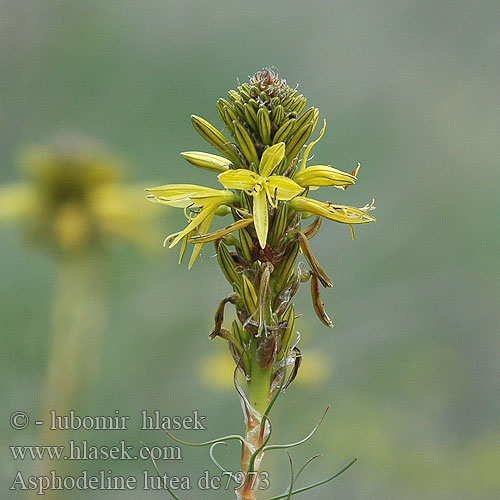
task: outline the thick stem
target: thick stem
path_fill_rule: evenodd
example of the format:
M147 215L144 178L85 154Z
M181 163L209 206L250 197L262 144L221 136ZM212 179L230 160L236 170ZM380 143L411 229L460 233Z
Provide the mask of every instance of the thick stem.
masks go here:
M264 369L259 366L258 362L254 362L252 365L251 380L249 384L249 401L252 406L261 416L265 411L269 403L269 398L271 379L271 369Z
M53 409L67 412L75 403L75 397L78 396L78 402L93 393L96 384L100 361L102 336L105 325L106 308L105 301L104 263L100 252L89 250L61 257L58 279L54 295L52 327L49 349L49 355L44 394L44 410Z
M249 474L249 467L251 458L254 452L261 446L269 431L269 427L266 422L262 423L263 415L267 408L269 403L272 372L272 368L267 369L260 367L256 354L257 346L257 339L253 338L251 344L250 354L251 364L251 379L248 384L249 390L249 402L252 408L251 418L248 419L245 436L246 444L243 446L241 460L241 471L247 474L244 481L237 491L237 498L240 500L255 500L257 496L259 480L260 466L264 454L261 451L255 459L253 465L253 469Z
M68 438L64 430L50 431L49 419L50 411L54 410L59 415L64 415L79 405L94 392L99 368L102 336L105 325L106 308L105 303L104 263L100 253L91 251L61 256L59 271L53 297L53 315L49 343L47 372L41 403L41 416L45 423L39 436L39 444L44 445L64 445ZM35 476L46 476L51 469L56 468L60 475L69 464L61 462L55 466L51 461L41 460L35 466ZM52 490L47 492L47 498L60 498L59 492Z

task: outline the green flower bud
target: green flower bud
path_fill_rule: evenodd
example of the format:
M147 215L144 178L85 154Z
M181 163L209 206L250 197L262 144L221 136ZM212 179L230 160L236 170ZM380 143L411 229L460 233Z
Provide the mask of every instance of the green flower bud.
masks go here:
M239 157L236 151L224 136L212 125L207 121L202 118L192 114L191 119L195 130L208 142L233 163L233 165L239 165L240 163Z
M285 121L275 134L273 138L272 145L276 144L280 142L284 142L288 139L292 132L295 124L295 119Z
M248 104L244 104L244 112L246 120L246 121L254 131L258 131L257 118L257 114L254 108Z
M279 105L272 110L271 115L271 121L278 127L280 126L285 116L285 111L282 105Z
M257 122L260 136L262 141L264 145L269 145L271 142L271 122L268 111L266 109L260 108L257 114Z
M255 147L251 138L244 126L237 121L233 121L235 137L237 141L241 151L249 163L253 163L255 165L259 165L259 158L256 151Z
M219 265L227 280L233 287L239 283L240 283L240 275L237 269L234 261L229 251L222 241L217 248L217 257Z
M297 130L297 131L287 145L285 154L287 159L286 162L287 167L299 154L302 148L305 144L309 138L314 128L313 123L307 123Z

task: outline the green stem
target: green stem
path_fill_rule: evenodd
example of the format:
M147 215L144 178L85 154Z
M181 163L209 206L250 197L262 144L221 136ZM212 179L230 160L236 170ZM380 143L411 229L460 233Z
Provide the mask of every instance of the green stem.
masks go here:
M243 446L241 461L241 470L246 473L249 469L249 465L251 458L255 451L260 448L266 436L266 422L262 423L262 417L269 404L270 391L272 374L272 368L262 368L259 364L257 357L257 340L254 336L251 341L249 353L251 369L251 378L248 383L249 393L249 403L255 411L247 423L245 439L246 443ZM252 474L246 477L245 481L237 491L237 498L240 500L255 500L258 489L258 477L260 470L260 466L263 456L263 452L260 452L253 462L253 470Z
M261 368L257 359L257 342L255 338L253 338L250 352L251 374L251 379L248 384L249 388L249 401L252 406L258 413L262 415L266 409L269 403L269 397L271 381L272 369Z

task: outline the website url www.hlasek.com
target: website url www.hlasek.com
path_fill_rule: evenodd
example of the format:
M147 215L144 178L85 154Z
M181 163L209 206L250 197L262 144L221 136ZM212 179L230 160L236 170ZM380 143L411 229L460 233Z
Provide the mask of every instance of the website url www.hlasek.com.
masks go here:
M148 447L144 446L140 447L137 454L133 453L134 447L126 444L123 440L115 445L109 446L97 446L89 444L87 440L79 442L71 440L65 445L54 446L46 445L29 446L25 445L17 446L10 446L11 453L14 460L23 460L27 459L36 460L135 460L139 459L148 460L152 458L156 460L182 460L182 452L180 446L154 446Z

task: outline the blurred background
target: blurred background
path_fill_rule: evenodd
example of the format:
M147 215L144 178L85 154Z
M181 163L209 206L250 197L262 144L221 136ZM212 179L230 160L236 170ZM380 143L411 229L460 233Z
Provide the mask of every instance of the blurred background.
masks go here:
M274 409L275 442L294 441L306 435L329 403L333 407L315 437L291 453L297 468L311 455L323 453L304 473L302 485L323 478L357 457L358 463L338 479L304 496L313 499L495 500L500 497L499 229L500 133L500 8L497 1L294 1L97 1L4 0L0 1L0 186L29 181L19 169L19 154L30 146L50 143L57 134L75 132L93 137L124 161L126 182L141 188L164 183L197 183L217 187L215 175L192 168L178 154L189 149L213 152L191 127L190 114L201 115L222 129L215 108L216 100L260 68L275 65L291 86L296 86L329 122L325 136L315 149L315 159L349 172L362 162L358 184L344 193L335 189L331 200L359 207L375 198L377 222L357 229L354 243L345 227L327 222L312 243L315 254L336 285L321 295L336 327L330 330L317 321L305 286L296 300L305 368ZM184 225L182 212L158 206L155 246L140 249L118 238L85 264L100 277L89 284L87 309L102 331L97 345L84 336L85 357L97 359L89 381L83 375L70 407L81 415L131 415L128 431L71 432L64 439L87 439L92 444L175 444L161 433L140 431L140 410L158 410L165 415L189 415L195 408L206 417L207 431L179 431L177 435L193 442L242 431L241 409L232 387L216 381L219 364L212 359L224 350L223 342L207 340L216 306L229 289L207 245L191 272L177 264L177 250L161 249L162 238ZM17 470L33 474L32 460L14 461L7 445L36 443L41 434L33 424L23 431L13 431L8 420L13 411L25 410L34 420L43 407L54 318L54 301L58 294L78 298L79 282L65 271L62 257L27 237L22 222L0 227L1 277L0 281L2 498L28 498L27 492L8 491ZM206 449L182 447L183 461L160 461L159 468L171 475L189 475L195 481L205 469L217 474ZM149 461L73 462L65 472L112 470L115 475L137 475L153 470ZM271 451L264 462L271 475L271 488L262 498L282 493L288 483L289 467L286 455ZM165 492L137 490L128 492L69 492L59 498L132 499L166 498ZM236 444L216 451L220 461L232 471L239 461ZM194 486L180 498L233 498L232 492L200 491ZM50 435L43 444L56 444Z

